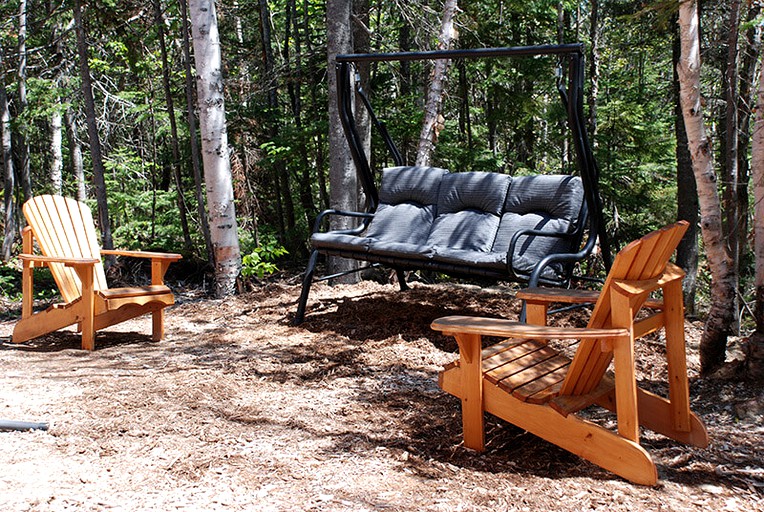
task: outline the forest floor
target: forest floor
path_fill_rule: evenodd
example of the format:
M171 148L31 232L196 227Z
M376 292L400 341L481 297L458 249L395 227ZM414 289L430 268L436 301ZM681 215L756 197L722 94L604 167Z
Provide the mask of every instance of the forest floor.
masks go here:
M707 425L712 445L704 450L687 447L645 430L641 440L658 465L660 483L654 487L635 486L522 430L488 416L486 453L478 454L461 446L460 401L438 389L437 373L458 354L454 340L428 329L432 319L449 314L479 314L515 318L519 307L510 290L450 284L428 285L414 283L410 292L370 282L349 286L315 285L305 324L289 325L300 287L292 280L280 280L227 300L210 300L191 290L177 289L178 303L167 311L167 340L151 343L148 317L97 333L95 352L79 351L79 336L65 330L19 345L9 342L19 303L0 303L0 356L0 419L49 422L49 431L0 432L0 511L116 510L397 511L557 511L764 510L763 388L727 380L697 378L697 347L701 324L687 321L692 405ZM639 345L639 375L644 386L657 390L665 373L661 340L656 336ZM579 310L560 320L579 324L587 315Z

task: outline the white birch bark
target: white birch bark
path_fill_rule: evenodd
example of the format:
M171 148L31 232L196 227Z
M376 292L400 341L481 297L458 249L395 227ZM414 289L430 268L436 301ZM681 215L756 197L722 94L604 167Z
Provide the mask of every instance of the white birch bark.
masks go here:
M4 182L3 239L0 257L5 262L10 260L16 233L15 224L15 203L14 198L15 178L12 155L12 139L10 111L5 86L5 76L3 64L3 51L0 47L0 131L2 135L2 157Z
M425 113L417 151L416 165L425 166L430 164L432 152L434 151L436 142L443 125L441 110L444 88L450 60L441 59L434 61L431 81L425 106ZM456 37L456 32L454 28L454 18L458 8L457 0L445 0L444 9L438 44L438 50L446 50L450 48L452 42Z
M61 195L62 191L62 176L63 164L62 141L62 117L61 113L58 109L54 109L50 121L50 145L51 157L50 180L53 191L56 195Z
M705 251L712 278L711 287L711 305L700 346L701 371L706 374L712 371L724 362L726 350L726 342L732 320L735 293L733 268L725 247L722 229L721 207L712 157L712 146L705 129L700 94L700 54L698 9L696 0L682 0L679 7L681 58L677 69L680 83L680 98L694 173L696 179L700 209L700 222Z
M241 260L234 203L233 187L227 136L224 102L224 85L222 71L222 58L214 0L189 0L188 4L191 23L195 65L197 73L197 89L203 161L211 238L215 265L216 296L223 297L234 293L236 281L241 268Z
M85 201L87 197L84 173L84 168L82 152L82 146L78 135L75 118L71 110L67 110L64 114L64 120L67 137L69 142L70 156L70 160L77 186L76 200L80 201Z

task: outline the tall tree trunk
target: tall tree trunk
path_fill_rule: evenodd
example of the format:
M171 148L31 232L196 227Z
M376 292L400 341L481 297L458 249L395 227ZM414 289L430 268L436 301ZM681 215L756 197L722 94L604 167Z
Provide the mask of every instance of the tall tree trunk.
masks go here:
M441 104L450 61L446 59L439 59L434 62L425 108L425 113L420 134L416 160L416 165L426 166L430 164L431 159L439 133L442 128ZM438 50L448 50L456 36L456 32L454 28L454 18L458 8L457 0L445 0L443 14L438 42Z
M289 50L290 44L289 36L287 37L284 46L284 55L287 65L290 69L290 78L288 88L295 126L300 134L304 136L302 117L302 97L301 86L303 78L302 69L302 39L300 31L300 26L297 19L296 0L287 0L287 16L286 25L292 27L292 31L286 30L287 34L291 34L291 38L294 43L295 54L294 65L292 66ZM312 193L311 163L309 157L307 139L305 143L299 144L298 151L302 160L301 173L299 181L300 201L303 208L308 226L313 226L317 213Z
M214 253L211 236L209 221L206 213L199 145L197 136L196 119L194 113L193 74L191 68L191 63L188 18L186 0L179 1L182 23L182 45L184 58L185 76L185 91L187 111L187 120L189 131L189 141L191 153L191 160L195 186L195 192L197 203L197 212L199 219L199 224L205 242L206 258L209 263L214 265Z
M2 156L4 183L3 192L4 196L3 239L1 250L2 261L7 262L11 259L13 245L16 238L15 219L16 207L14 195L15 191L15 179L12 150L12 142L11 119L5 84L5 68L3 64L3 50L0 46L0 133L2 140Z
M327 0L326 14L327 20L328 84L329 142L329 164L330 198L331 208L354 211L358 209L358 181L340 120L337 98L337 82L335 70L335 58L337 54L343 54L352 52L351 26L352 0ZM332 257L328 259L329 270L332 274L357 269L357 264L354 260ZM355 225L354 221L345 217L334 216L331 220L331 229L349 229ZM352 273L336 279L332 283L358 283L358 273Z
M745 33L745 40L741 47L739 82L737 103L738 119L738 161L737 165L738 173L736 199L740 222L739 231L739 247L738 260L741 264L745 261L748 248L749 220L749 198L750 170L749 154L750 146L752 115L752 107L756 101L756 90L755 86L756 68L759 53L761 49L761 26L754 22L761 12L761 4L753 3L747 8L746 23L749 27Z
M676 29L673 36L672 53L672 60L674 64L673 81L674 107L674 126L676 139L677 183L677 220L687 220L690 226L677 248L676 262L685 272L685 277L683 281L684 303L686 312L691 315L696 315L695 300L697 289L698 255L698 233L699 211L698 194L693 171L692 160L688 146L687 135L682 115L678 66L681 56L681 44L679 38L678 19L674 19Z
M759 81L755 113L755 121L752 139L751 158L751 169L754 186L754 243L755 265L755 331L745 346L746 359L745 364L749 377L758 380L764 379L764 53L761 58Z
M176 202L179 213L184 242L184 248L187 252L191 252L193 245L190 234L187 216L187 206L184 199L180 161L180 149L174 105L170 83L170 75L165 38L164 21L159 0L153 0L155 15L155 22L159 43L162 68L163 85L171 131L171 144L173 160L171 167L176 189Z
M113 245L108 208L106 188L100 140L98 131L88 58L88 50L86 33L83 23L81 0L75 0L73 8L75 21L75 27L80 68L81 85L84 101L92 163L99 224L101 231L103 248L112 249Z
M352 30L353 48L353 53L371 53L371 32L369 26L370 19L369 6L369 0L353 0ZM371 121L369 113L366 108L359 104L355 111L355 122L367 160L371 163L372 158L371 151ZM371 76L371 64L365 63L356 63L356 72L363 90L368 92ZM365 199L362 188L359 187L358 196L359 205L364 203Z
M730 0L727 27L728 31L726 65L722 81L724 87L725 111L723 123L724 128L723 161L722 176L723 190L722 201L724 224L724 234L727 240L727 249L735 290L739 287L739 255L742 250L740 236L741 218L747 215L747 211L741 211L737 201L738 189L738 112L737 105L738 95L737 91L738 79L738 41L740 14L740 0ZM732 308L733 318L733 325L738 329L738 293L732 297L734 304Z
M27 51L26 47L27 25L27 4L26 0L21 0L19 4L18 58L18 93L19 103L17 116L21 114L26 108L28 103L26 86L27 76ZM20 183L25 201L31 198L33 193L32 190L29 155L29 147L25 134L22 129L18 134L18 145L17 149L19 157L19 170Z
M58 195L62 195L62 178L63 164L62 141L62 117L60 109L60 99L51 114L50 123L50 134L51 138L50 142L51 160L50 177L51 187L54 193Z
M76 122L70 109L64 113L64 122L66 129L67 137L69 141L70 155L70 159L77 187L76 197L78 201L85 201L87 197L81 144L77 132Z
M197 73L197 92L206 188L215 265L216 297L224 297L234 293L236 281L241 268L241 260L235 212L233 188L226 127L221 51L214 0L189 0L189 11L193 34L194 56Z
M600 64L599 59L599 0L590 0L591 9L590 20L590 76L589 113L588 124L593 143L596 147L597 140L596 138L598 125L597 124L597 99L599 88L599 68Z
M266 73L266 79L268 90L268 104L270 111L268 123L268 131L271 138L276 138L280 130L275 118L278 114L279 105L277 79L275 72L275 61L272 46L270 11L267 0L260 0L260 8L261 34L263 49L263 57ZM273 163L274 180L280 199L278 204L282 215L281 234L282 240L290 249L294 250L291 238L295 235L296 218L287 169L283 158L277 158Z
M733 316L734 296L736 292L733 267L726 251L722 228L721 206L717 189L717 178L714 172L712 157L712 146L705 129L700 98L700 59L699 22L696 0L687 0L679 3L679 15L681 50L681 57L678 68L682 109L699 197L702 234L711 275L711 305L700 345L701 373L707 375L725 362L726 344Z

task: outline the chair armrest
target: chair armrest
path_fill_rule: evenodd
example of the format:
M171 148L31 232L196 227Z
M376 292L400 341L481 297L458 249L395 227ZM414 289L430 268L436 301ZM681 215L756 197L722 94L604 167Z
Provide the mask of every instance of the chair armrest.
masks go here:
M516 298L530 302L541 303L594 304L599 298L601 292L594 290L568 289L559 289L535 287L521 290L517 292ZM651 309L663 309L663 300L649 299L644 303L644 307Z
M41 255L25 254L20 254L19 257L22 261L47 264L52 263L60 263L66 266L76 267L77 266L93 266L101 262L99 259L89 258L74 258L50 257Z
M559 289L534 287L521 290L517 292L516 297L523 300L537 302L545 302L549 303L556 302L560 303L579 304L595 303L599 299L600 292L593 290L565 289Z
M141 258L146 258L175 261L182 259L182 255L174 253L164 253L144 251L116 250L110 250L104 249L99 252L105 255L111 255Z
M531 325L503 319L463 316L450 316L437 319L431 324L431 328L452 335L456 333L540 339L592 339L629 337L629 330L621 328L610 328L604 329L557 327Z

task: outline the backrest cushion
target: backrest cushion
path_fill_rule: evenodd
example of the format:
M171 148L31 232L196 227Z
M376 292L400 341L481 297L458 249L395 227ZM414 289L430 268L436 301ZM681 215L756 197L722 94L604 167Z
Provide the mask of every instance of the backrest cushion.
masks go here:
M441 186L437 214L427 241L428 245L444 247L457 250L470 250L484 252L490 252L496 236L502 209L511 180L511 176L495 173L477 172L452 173L444 177Z
M514 178L506 200L495 244L492 250L496 252L507 252L512 239L518 231L530 229L563 234L573 232L577 225L584 201L583 185L579 177L555 175L535 175ZM571 246L574 241L569 238L560 238L522 235L518 239L512 259L512 266L515 272L528 275L539 260L550 254L571 252L578 249ZM553 267L556 273L563 271L560 265Z
M365 236L386 242L424 244L430 231L436 212L439 190L443 177L448 174L447 170L434 167L411 166L390 168L382 170L382 178L379 193L380 203Z

